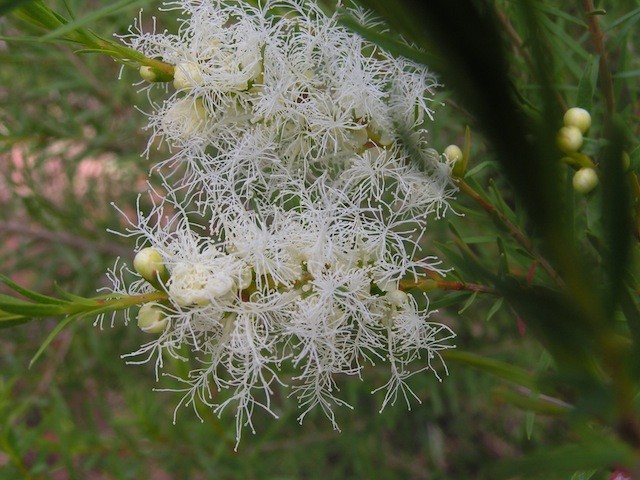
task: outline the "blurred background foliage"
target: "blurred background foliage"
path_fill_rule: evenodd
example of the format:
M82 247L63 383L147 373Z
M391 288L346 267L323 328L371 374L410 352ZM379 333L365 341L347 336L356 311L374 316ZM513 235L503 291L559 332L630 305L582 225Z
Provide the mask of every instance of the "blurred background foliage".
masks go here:
M408 411L400 403L378 415L380 400L369 392L386 374L371 368L364 382L350 380L339 383L355 410L338 413L342 432L335 432L319 414L298 425L295 403L278 397L279 421L257 415L255 436L246 432L238 451L234 452L234 420L229 414L219 419L202 409L203 424L186 408L172 421L177 394L155 392L152 365L127 366L121 357L145 341L139 329L119 321L102 331L87 320L73 323L60 334L30 370L27 364L57 320L45 319L0 332L0 479L209 479L385 478L446 479L487 478L610 479L618 467L637 468L639 359L638 256L639 89L640 65L637 39L639 0L602 3L533 1L362 0L392 26L389 34L363 30L345 17L344 22L390 50L426 61L443 77L430 142L439 152L452 143L470 145L469 166L455 209L443 222L432 222L429 251L435 250L452 273L427 285L435 319L451 325L458 335L442 384L428 375L413 378L413 386L423 403ZM106 230L119 228L122 221L110 201L126 211L154 179L148 169L167 152L152 150L151 159L140 157L149 137L144 129L147 100L137 92L138 74L99 54L78 55L62 40L33 41L46 33L12 14L0 18L0 271L19 283L44 293L54 293L54 283L74 294L92 296L106 281L104 274L118 256L130 262L134 245ZM50 1L45 4L104 37L125 32L142 6L146 23L156 13L160 28L173 29L176 18L157 12L158 1ZM554 142L565 108L586 107L594 120L582 151L597 163L602 184L586 196L570 187L575 167L562 163ZM425 51L426 55L398 40L398 33ZM178 373L186 367L175 361L170 367ZM625 151L629 158L628 170L620 159Z

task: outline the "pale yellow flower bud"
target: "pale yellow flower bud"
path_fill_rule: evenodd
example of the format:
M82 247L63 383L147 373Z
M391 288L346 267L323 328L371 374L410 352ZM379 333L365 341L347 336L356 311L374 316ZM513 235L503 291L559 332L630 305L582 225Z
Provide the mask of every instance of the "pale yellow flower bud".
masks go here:
M588 168L582 168L575 173L573 177L572 183L575 190L580 193L584 194L588 193L594 189L597 185L599 181L597 174L595 170L587 167Z
M395 307L404 307L409 304L409 299L408 294L401 290L396 289L391 291L387 292L385 297L388 303Z
M148 66L144 65L139 68L139 73L142 79L149 82L154 82L157 80L157 76L153 69Z
M557 136L557 144L560 150L569 154L578 151L582 147L583 141L583 136L581 131L576 126L565 126L560 129Z
M564 125L568 127L572 126L578 128L582 134L585 134L589 129L591 125L591 117L588 111L582 108L577 107L573 107L566 111L563 119Z
M143 331L147 333L155 334L163 332L168 322L168 320L160 308L152 304L144 304L140 309L137 316L137 326Z
M202 84L204 80L200 69L197 63L191 62L186 62L178 65L175 68L173 84L177 90L189 90L195 86Z
M461 161L463 158L463 153L461 149L456 145L449 145L449 146L445 148L444 153L448 160L456 162Z
M161 253L156 249L151 247L147 247L138 252L135 257L133 263L135 270L145 279L151 283L157 282L159 278L164 280L167 273Z

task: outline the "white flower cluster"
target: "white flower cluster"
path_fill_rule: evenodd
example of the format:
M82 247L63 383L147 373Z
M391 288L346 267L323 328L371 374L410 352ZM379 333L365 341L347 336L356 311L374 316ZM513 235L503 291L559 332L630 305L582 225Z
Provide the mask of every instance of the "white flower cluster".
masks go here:
M144 361L154 359L161 370L165 354L183 359L186 346L201 366L184 379L184 404L200 399L219 413L231 404L236 408L237 438L243 426L249 426L256 405L276 415L270 401L275 386L289 388L302 408L301 420L318 405L335 425L333 407L346 404L339 396L335 375L360 376L365 364L387 363L391 371L382 408L400 394L408 401L413 394L405 380L428 367L454 335L446 326L428 321L429 312L401 288L437 269L438 260L420 253L427 219L443 215L456 188L451 179L451 163L426 146L424 125L432 118L429 103L437 81L424 67L402 58L395 58L343 27L316 4L305 0L267 0L258 7L229 0L183 0L166 5L184 14L178 33L144 33L136 27L123 40L146 55L175 65L174 92L149 116L154 138L167 142L174 155L158 166L165 179L165 193L150 215L140 214L126 234L138 237L141 248L136 266L140 279L127 286L115 277L114 292L136 294L164 289L168 300L145 305L138 316L141 329L160 335L132 354ZM356 8L351 14L370 25L367 15ZM426 359L426 367L410 368L418 358Z

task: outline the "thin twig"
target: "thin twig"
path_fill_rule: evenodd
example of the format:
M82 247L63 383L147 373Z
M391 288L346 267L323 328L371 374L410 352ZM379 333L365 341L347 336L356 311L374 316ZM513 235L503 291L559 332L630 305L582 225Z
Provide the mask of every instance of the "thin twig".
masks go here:
M528 252L536 258L536 260L558 287L564 288L564 281L547 260L538 253L530 239L514 224L501 212L493 205L476 192L472 187L462 180L458 180L458 185L461 191L465 193L470 197L481 207L487 212L499 220L507 229L514 240L522 246Z
M401 281L400 285L401 289L406 290L414 288L425 291L437 290L460 291L467 291L475 293L481 293L493 295L499 295L499 291L484 285L454 281L446 281L438 279L427 279L417 282Z
M502 10L496 7L496 15L508 37L514 46L515 52L521 55L525 62L529 71L534 72L537 70L530 54L524 45L524 42L509 20L508 18ZM560 92L554 89L554 95L558 104L563 110L567 110L567 105Z
M604 47L604 36L599 24L599 19L593 14L595 7L592 0L583 0L583 4L584 12L588 20L589 32L596 52L599 56L599 69L601 84L605 98L607 116L611 117L614 112L614 99L613 82L607 59L607 53Z

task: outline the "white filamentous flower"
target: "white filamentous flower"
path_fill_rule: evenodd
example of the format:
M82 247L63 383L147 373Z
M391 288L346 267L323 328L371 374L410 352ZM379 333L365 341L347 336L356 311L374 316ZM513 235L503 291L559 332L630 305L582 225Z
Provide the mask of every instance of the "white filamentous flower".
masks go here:
M447 326L427 321L431 313L401 289L401 281L417 281L429 271L441 272L438 260L421 252L422 238L429 218L443 216L456 189L451 177L452 162L427 149L425 123L433 117L429 104L437 80L423 67L403 58L396 59L338 24L336 16L328 17L314 2L303 0L267 0L258 8L228 0L180 1L166 5L185 14L178 34L131 32L123 40L146 55L175 65L174 93L149 115L153 136L162 138L172 150L172 157L159 165L166 193L150 214L139 213L124 235L133 236L163 259L167 274L161 285L168 298L161 304L163 328L153 329L159 335L131 355L136 363L155 359L157 372L161 371L165 354L182 359L187 345L200 366L182 380L183 404L193 404L197 398L218 412L235 405L238 441L243 425L252 428L251 415L257 405L276 416L269 402L276 384L290 389L302 408L301 421L314 406L323 410L337 429L333 408L345 404L335 383L335 374L361 376L364 365L387 362L391 373L382 407L395 401L398 395L419 400L407 384L407 378L431 365L454 335ZM114 273L114 292L133 294L151 291L143 278L128 285ZM357 19L368 22L365 12L353 11ZM428 366L411 367L421 357ZM212 395L212 385L228 395Z

